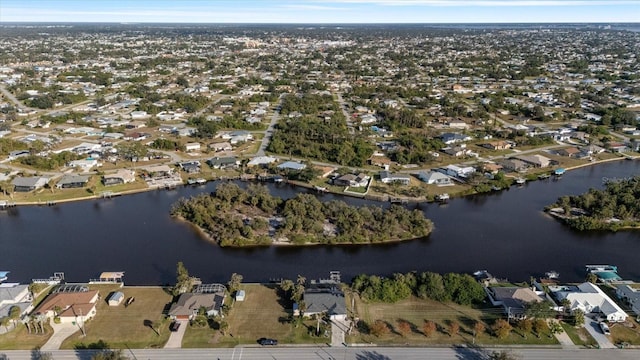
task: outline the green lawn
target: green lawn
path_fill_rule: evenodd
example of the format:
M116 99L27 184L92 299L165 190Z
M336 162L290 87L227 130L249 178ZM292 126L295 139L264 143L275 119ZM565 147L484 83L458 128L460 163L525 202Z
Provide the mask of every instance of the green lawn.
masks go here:
M45 344L53 333L52 329L49 325L45 326L45 334L29 334L25 325L20 324L17 329L14 330L0 336L0 350L21 349L33 349L38 348Z
M275 285L246 284L242 286L246 293L245 301L234 303L231 310L224 320L230 325L224 336L217 330L209 328L188 328L183 339L183 347L190 348L217 347L230 347L240 344L256 344L257 339L264 337L277 339L281 343L327 343L327 338L312 337L308 335L308 327L313 327L315 322L309 321L296 327L289 322L289 313L284 307L290 308L290 301L283 301L279 296Z
M423 300L414 297L394 304L378 303L366 303L355 297L356 316L370 325L377 320L383 320L391 330L389 334L377 337L364 331L357 332L348 338L348 342L371 342L381 344L400 344L421 345L452 344L469 343L474 341L473 328L476 321L481 321L488 330L476 336L475 344L500 345L522 344L543 345L558 344L557 340L546 331L539 337L533 333L522 334L514 329L506 339L499 339L491 335L489 328L496 319L503 317L501 309L491 307L475 308L449 303L442 303L430 300ZM435 322L438 330L428 338L421 329L426 320ZM411 332L404 336L398 329L398 324L403 321L409 322L411 326ZM458 334L450 336L448 329L452 320L460 324L460 330Z
M625 323L620 323L610 324L611 335L611 339L614 344L627 343L633 345L640 345L640 327L638 323L632 319L628 319Z
M89 287L100 291L100 297L96 316L86 323L86 337L81 337L80 333L75 334L63 342L61 349L73 349L78 343L89 344L102 340L114 348L149 348L162 347L169 337L168 322L166 319L160 329L160 335L156 334L151 328L145 325L145 320L158 321L163 321L163 312L166 306L171 302L172 298L165 290L159 287L125 287L121 289L114 285L90 285ZM135 299L134 303L127 307L123 304L112 307L105 302L111 291L123 291L126 298L133 296Z
M577 328L571 325L564 322L559 322L566 333L576 346L577 345L588 347L592 347L597 345L597 343L589 333L584 327L579 327Z

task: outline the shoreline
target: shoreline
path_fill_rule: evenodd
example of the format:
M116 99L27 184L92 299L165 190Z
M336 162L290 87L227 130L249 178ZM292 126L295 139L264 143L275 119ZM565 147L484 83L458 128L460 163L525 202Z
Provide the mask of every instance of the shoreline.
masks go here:
M5 200L15 206L49 206L80 201L106 199L114 197L130 195L159 190L168 190L159 187L141 189L127 190L121 192L113 193L108 197L104 197L97 195L92 195L85 197L81 197L65 199L45 201L14 201L9 199ZM369 194L360 194L345 192L337 192L329 190L317 194L329 194L345 196L372 201L383 202L389 202L393 200L399 200L414 203L432 203L436 200L428 200L423 197L417 198L394 196L390 194L383 194L379 195ZM565 168L566 171L569 171L586 167L593 166L615 161L628 160L634 161L640 159L640 157L633 158L625 156L614 158L606 159ZM286 184L313 190L314 186L311 184L302 183L295 181L287 181ZM472 196L478 194L477 192L465 193L463 195L451 194L451 198ZM190 185L184 184L180 186L186 187ZM211 181L218 181L223 179L221 179Z

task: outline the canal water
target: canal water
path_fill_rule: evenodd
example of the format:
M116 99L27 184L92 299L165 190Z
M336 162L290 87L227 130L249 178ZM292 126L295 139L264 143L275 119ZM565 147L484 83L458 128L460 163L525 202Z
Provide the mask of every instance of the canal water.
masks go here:
M640 174L640 161L618 161L567 172L560 180L537 181L502 192L451 200L447 205L428 204L408 205L422 209L435 225L435 231L425 239L384 245L286 247L266 247L243 249L221 248L200 237L188 224L172 220L169 215L172 204L180 198L214 190L216 182L200 187L187 187L169 191L156 191L121 197L65 204L49 207L19 207L0 211L0 270L11 271L9 281L27 282L34 278L48 277L55 271L65 272L68 281L86 281L104 271L125 271L125 283L135 285L153 285L174 283L176 262L183 261L190 273L206 282L226 282L232 272L243 274L245 281L267 281L278 278L293 278L299 274L312 278L326 277L331 270L340 270L345 281L360 273L388 274L407 271L468 272L485 269L497 276L515 281L526 281L531 276L539 276L550 270L558 271L562 281L579 281L585 278L584 265L598 263L618 265L621 277L640 281L640 232L620 232L578 233L567 228L542 212L543 208L564 194L579 194L592 187L601 188L603 180L625 178ZM286 185L269 185L273 193L286 198L307 190ZM370 204L380 206L389 205L334 195L320 195L322 200L341 199L355 205Z

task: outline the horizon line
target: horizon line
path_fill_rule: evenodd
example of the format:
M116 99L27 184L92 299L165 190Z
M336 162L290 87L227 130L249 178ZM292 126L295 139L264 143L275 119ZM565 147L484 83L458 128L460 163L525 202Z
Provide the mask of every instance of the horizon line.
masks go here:
M9 24L208 24L213 25L222 24L226 25L230 24L247 25L430 25L435 24L439 25L446 24L458 25L471 24L636 24L640 25L640 21L635 22L623 21L599 21L595 22L591 21L584 22L576 21L571 21L545 22L533 21L529 22L525 21L515 22L166 22L162 21L158 22L146 21L133 22L127 21L56 21L30 21L0 21L0 25Z

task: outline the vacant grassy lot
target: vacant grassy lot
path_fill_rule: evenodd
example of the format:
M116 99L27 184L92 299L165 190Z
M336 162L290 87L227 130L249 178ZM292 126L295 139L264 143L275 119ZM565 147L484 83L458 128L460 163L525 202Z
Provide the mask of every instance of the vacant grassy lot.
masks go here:
M584 327L579 327L577 328L572 325L568 324L564 322L560 322L561 326L573 342L575 345L579 345L589 347L595 346L598 344Z
M372 342L380 344L409 344L414 345L437 344L460 344L474 341L474 333L473 328L476 321L481 321L487 330L476 336L475 343L488 345L501 344L557 344L557 340L551 336L547 330L540 335L530 332L524 334L515 328L506 339L500 339L490 334L490 327L496 319L504 317L501 309L489 307L485 308L473 308L450 303L442 303L434 301L418 299L414 297L394 304L376 303L365 303L356 296L355 303L357 316L369 326L377 320L381 320L385 322L390 330L389 334L377 337L369 333L362 327L347 340L351 342ZM435 333L428 337L423 332L424 321L434 321L438 327ZM398 325L401 322L409 322L411 329L409 333L403 335ZM450 335L449 330L451 322L457 322L460 327L458 334Z
M14 330L0 336L0 350L19 349L32 349L43 346L53 333L51 326L45 326L45 334L29 334L25 325L20 324L17 329Z
M327 343L327 338L312 337L308 335L307 326L313 327L315 321L300 325L296 327L289 322L289 313L285 309L291 308L290 302L280 299L276 286L255 284L242 285L246 293L245 301L233 304L231 311L224 319L229 325L224 337L218 330L207 328L188 328L183 341L183 347L230 347L239 344L256 344L257 339L264 337L277 339L281 343Z
M635 321L630 318L624 323L618 323L610 325L611 333L611 339L614 344L627 343L633 345L640 345L640 325Z
M156 334L149 326L145 326L145 321L162 321L165 308L172 300L172 296L160 287L125 287L121 289L114 285L89 285L90 289L100 290L100 297L96 316L86 324L86 338L78 332L63 342L61 349L73 349L78 343L89 344L102 340L114 348L145 348L162 347L169 337L168 323L166 319L160 329L160 335ZM134 303L127 307L123 304L112 307L108 306L106 300L112 291L123 291L126 297L135 297Z

